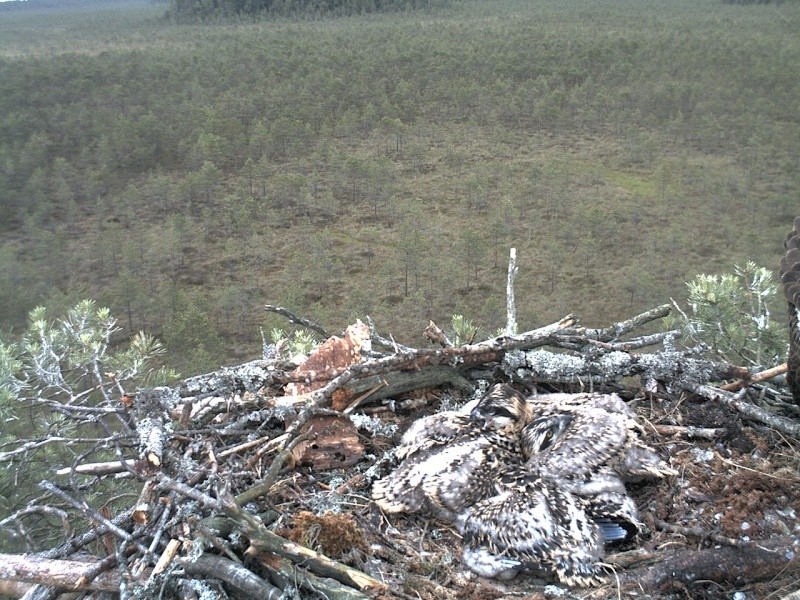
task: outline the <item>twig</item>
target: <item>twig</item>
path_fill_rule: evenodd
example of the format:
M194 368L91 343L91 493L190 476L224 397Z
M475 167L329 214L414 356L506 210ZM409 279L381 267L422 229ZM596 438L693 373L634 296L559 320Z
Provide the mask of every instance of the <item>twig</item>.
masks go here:
M782 363L784 364L760 372L753 375L748 379L743 379L721 386L720 389L723 390L733 392L737 391L743 388L778 376L787 372L788 368L788 363Z
M399 344L392 339L386 339L379 334L370 316L366 317L372 341L388 349L391 349L394 353L413 351L413 348Z
M43 439L27 441L20 446L11 451L0 452L0 462L10 459L19 454L28 452L35 449L54 443L60 443L73 445L76 444L105 442L107 438L75 438L56 436Z
M122 529L90 507L86 502L77 500L57 487L49 481L44 480L40 482L39 486L66 502L81 512L88 518L104 526L108 531L126 542L134 542L131 534ZM141 547L140 549L144 552L147 548ZM142 545L137 543L138 547Z
M658 434L667 436L672 435L679 435L688 439L698 438L712 440L724 435L726 429L718 428L704 428L689 426L663 425L654 425L653 428Z
M273 485L278 474L287 460L291 455L293 449L300 443L309 439L309 435L303 434L291 439L273 460L263 480L258 484L250 488L236 496L236 502L240 507L262 495L266 495Z
M68 555L82 548L108 532L108 528L104 525L100 524L90 530L78 536L73 537L58 547L39 553L38 556L45 558L60 558ZM111 521L111 525L119 525L130 521L135 508L131 508L121 513Z
M592 339L588 339L588 343L594 346L610 351L619 351L626 352L663 343L665 339L672 337L678 332L672 330L665 332L661 332L636 338L622 342L604 342Z
M291 323L300 325L317 333L326 339L332 336L321 326L312 320L298 315L283 307L272 305L265 305L264 308L268 311L285 316Z

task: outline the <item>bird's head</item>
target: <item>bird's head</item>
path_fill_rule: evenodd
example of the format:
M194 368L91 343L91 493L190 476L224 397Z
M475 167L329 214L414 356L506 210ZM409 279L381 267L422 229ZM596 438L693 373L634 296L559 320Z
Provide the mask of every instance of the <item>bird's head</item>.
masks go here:
M532 415L531 409L522 394L506 384L496 384L470 413L470 419L480 424L481 427L492 430L513 433L517 433L529 422Z
M557 414L541 417L534 420L523 428L520 434L520 440L523 452L528 459L537 454L544 452L552 446L569 426L573 419L572 415L566 414Z

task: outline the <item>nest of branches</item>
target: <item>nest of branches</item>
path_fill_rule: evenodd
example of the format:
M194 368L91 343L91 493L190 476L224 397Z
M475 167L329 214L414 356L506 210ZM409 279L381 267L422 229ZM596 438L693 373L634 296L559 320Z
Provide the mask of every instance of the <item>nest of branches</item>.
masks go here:
M781 371L761 375L672 348L675 331L637 335L636 331L669 313L667 305L605 329L583 329L570 317L536 330L454 347L433 322L425 333L433 345L423 348L400 347L359 322L339 338L277 306L269 308L322 333L329 339L299 365L285 363L275 356L185 380L179 386L148 389L125 395L96 419L116 418L104 448L115 451L116 460L95 462L86 454L41 483L43 495L1 523L5 530L22 531L31 518L57 515L63 538L51 548L0 556L0 593L31 598L81 592L88 598L342 598L488 599L501 597L654 598L781 598L799 587L800 477L797 470L799 426L794 405L784 401L778 387L761 383ZM386 517L370 500L371 484L397 464L392 452L405 428L416 418L465 403L479 390L496 381L511 381L533 392L594 390L621 394L645 424L646 442L668 457L679 476L630 486L647 531L605 557L617 574L601 587L571 591L525 575L506 582L482 579L460 565L460 535L450 524L415 515ZM92 492L109 481L135 496L113 498Z

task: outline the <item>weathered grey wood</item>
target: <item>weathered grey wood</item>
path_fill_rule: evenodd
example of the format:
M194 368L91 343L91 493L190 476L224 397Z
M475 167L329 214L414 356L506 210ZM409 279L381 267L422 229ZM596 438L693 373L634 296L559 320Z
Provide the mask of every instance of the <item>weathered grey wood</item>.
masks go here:
M109 591L119 591L120 577L118 571L109 571L93 577L95 569L99 561L95 560L78 561L74 560L52 559L26 555L0 554L0 579L4 580L40 584L53 588L66 589L85 589Z
M241 564L220 556L208 554L203 554L192 558L183 558L178 561L188 575L203 576L219 579L234 587L240 592L251 598L257 598L261 600L277 600L282 596L282 591L268 583L250 571Z

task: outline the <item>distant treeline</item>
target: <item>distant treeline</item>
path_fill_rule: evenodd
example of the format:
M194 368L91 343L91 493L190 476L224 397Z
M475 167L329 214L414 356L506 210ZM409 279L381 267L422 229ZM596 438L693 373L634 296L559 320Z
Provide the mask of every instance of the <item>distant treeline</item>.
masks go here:
M151 4L159 4L167 0L15 0L13 1L0 1L0 12L37 11L62 11L89 10L101 8L117 9L135 6L141 6Z
M168 17L179 22L203 22L245 17L257 18L262 16L302 14L313 15L348 15L375 12L393 12L426 7L432 4L441 4L446 0L170 0Z
M724 4L736 4L740 5L761 4L770 4L773 0L722 0ZM783 2L783 0L775 0L775 5L781 5Z

